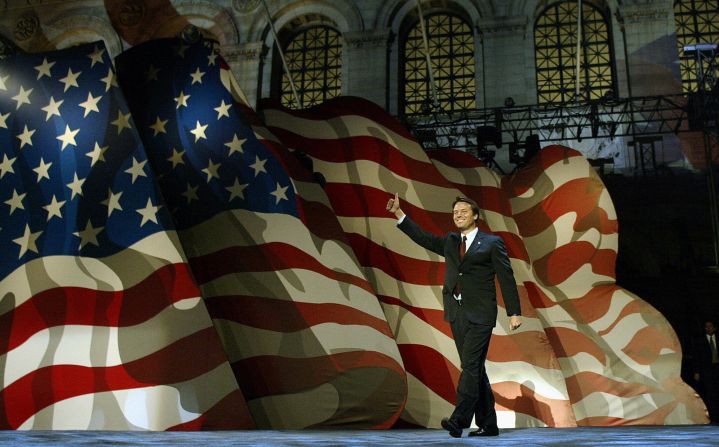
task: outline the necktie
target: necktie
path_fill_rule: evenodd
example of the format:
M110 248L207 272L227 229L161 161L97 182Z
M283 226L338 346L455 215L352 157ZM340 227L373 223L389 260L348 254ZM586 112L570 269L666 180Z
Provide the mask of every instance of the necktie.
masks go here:
M717 349L714 335L710 335L710 344L712 356L712 363L719 363L719 354L717 351Z
M459 255L460 261L462 260L466 252L466 236L463 235L459 250ZM456 297L460 296L461 291L460 290L459 284L457 281L454 288L453 293L457 301L461 306L461 299L457 299Z

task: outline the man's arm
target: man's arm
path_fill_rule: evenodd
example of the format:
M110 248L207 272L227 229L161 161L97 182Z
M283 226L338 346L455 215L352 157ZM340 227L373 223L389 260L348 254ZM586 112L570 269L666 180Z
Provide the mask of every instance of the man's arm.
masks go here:
M492 253L492 261L502 292L507 313L510 317L510 330L514 330L521 326L521 309L519 297L515 279L507 251L503 240L499 236L496 242L493 246Z
M385 209L396 216L398 219L398 225L399 229L409 236L413 241L424 248L440 255L444 257L444 238L428 232L423 229L401 210L399 197L396 192L394 197L389 199Z

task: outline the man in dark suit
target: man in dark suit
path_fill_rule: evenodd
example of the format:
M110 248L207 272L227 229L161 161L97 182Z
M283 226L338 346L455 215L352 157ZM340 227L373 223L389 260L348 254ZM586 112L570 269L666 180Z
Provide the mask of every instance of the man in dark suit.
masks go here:
M692 357L694 369L694 378L700 385L700 393L707 407L709 413L709 417L712 423L719 423L719 355L717 343L716 328L714 322L707 319L704 323L704 334L696 338L694 342Z
M443 289L444 318L449 322L459 355L462 369L457 389L457 404L451 416L442 420L442 426L452 437L461 437L463 428L470 427L473 415L478 429L469 433L469 436L495 436L499 434L494 406L495 400L485 368L485 363L492 331L498 315L494 277L498 278L510 323L510 329L515 331L521 324L521 314L519 298L511 266L503 240L497 236L480 232L477 226L479 211L478 205L472 199L457 197L452 206L454 223L459 232L439 236L425 231L401 210L399 198L396 193L387 203L386 209L398 218L398 227L415 242L426 249L445 257L445 275Z

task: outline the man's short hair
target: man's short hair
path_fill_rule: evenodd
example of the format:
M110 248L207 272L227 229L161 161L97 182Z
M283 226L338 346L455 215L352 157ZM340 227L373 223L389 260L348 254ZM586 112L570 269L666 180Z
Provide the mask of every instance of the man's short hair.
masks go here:
M469 198L459 196L458 195L452 205L452 209L454 209L455 205L460 202L466 203L470 205L474 215L479 215L479 207L477 203L473 200Z

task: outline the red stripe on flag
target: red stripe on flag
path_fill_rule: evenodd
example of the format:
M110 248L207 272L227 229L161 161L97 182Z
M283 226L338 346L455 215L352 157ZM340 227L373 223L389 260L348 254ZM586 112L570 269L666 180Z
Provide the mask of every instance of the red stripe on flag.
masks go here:
M422 345L412 344L400 344L398 345L405 367L406 371L414 376L432 391L448 402L454 405L456 402L456 387L459 381L460 371L442 354L430 347Z
M387 305L396 306L400 307L409 311L423 321L439 331L452 338L451 328L448 322L444 321L444 311L440 309L429 309L410 305L397 298L383 295L377 295L381 302Z
M360 235L348 233L348 237L355 252L360 265L379 269L400 281L421 285L442 285L445 267L443 262L426 261L408 257L394 252Z
M164 384L172 384L189 380L208 372L227 360L224 354L218 349L206 349L207 346L215 346L219 341L214 327L209 327L177 341L160 350L140 359L109 367L90 367L74 365L55 365L39 368L17 380L0 391L0 400L3 404L0 408L0 429L16 429L27 419L44 408L62 400L82 395L106 391L139 388ZM206 356L195 356L191 359L185 358L187 352L198 353L203 352ZM12 409L11 414L6 413L8 409Z
M232 367L239 380L246 401L268 396L296 393L312 389L334 380L345 373L366 369L371 369L383 372L387 380L395 380L404 382L404 369L394 359L379 352L360 350L330 354L325 356L294 358L275 356L257 356L233 362ZM291 370L291 374L285 373Z
M0 355L4 354L22 344L35 333L51 327L65 325L79 325L123 327L136 325L150 319L168 306L183 299L199 297L200 294L185 263L164 266L155 271L141 282L123 291L102 291L76 287L58 287L40 292L36 295L16 308L0 316L0 340L7 340ZM148 300L148 295L154 298Z
M245 247L234 246L219 250L210 254L194 257L189 261L194 274L201 285L225 275L242 272L268 272L286 269L303 269L316 272L336 281L352 284L365 290L370 293L374 293L374 291L365 279L354 275L330 269L301 249L282 242L274 242Z
M191 421L173 426L168 428L167 431L201 431L224 430L235 430L239 428L255 428L255 425L247 410L243 405L239 405L240 402L244 402L244 398L238 388L227 395L197 418Z
M415 139L402 124L377 105L362 98L350 96L342 96L342 97L331 99L319 105L309 108L301 110L292 110L291 113L296 116L308 119L319 120L328 120L340 117L349 118L353 116L358 116L366 118L408 139ZM289 110L280 105L278 101L270 99L261 99L259 109L268 109ZM380 128L378 131L383 133Z
M572 242L557 248L545 256L534 261L534 269L538 278L542 280L546 285L551 286L560 284L566 280L586 264L591 264L593 272L600 274L609 274L613 276L613 267L611 270L606 266L601 263L613 260L617 253L612 250L599 250L591 243L583 241Z
M606 355L602 349L595 340L579 331L567 328L556 326L549 326L544 328L546 335L558 357L570 357L583 352L595 357L601 365L606 363Z
M346 305L334 303L307 303L252 296L236 296L219 296L209 297L205 301L212 318L228 320L247 325L257 328L279 332L293 332L305 329L312 326L324 323L334 323L348 325L361 325L369 327L389 337L393 337L386 321ZM282 319L268 318L269 315L282 315Z

